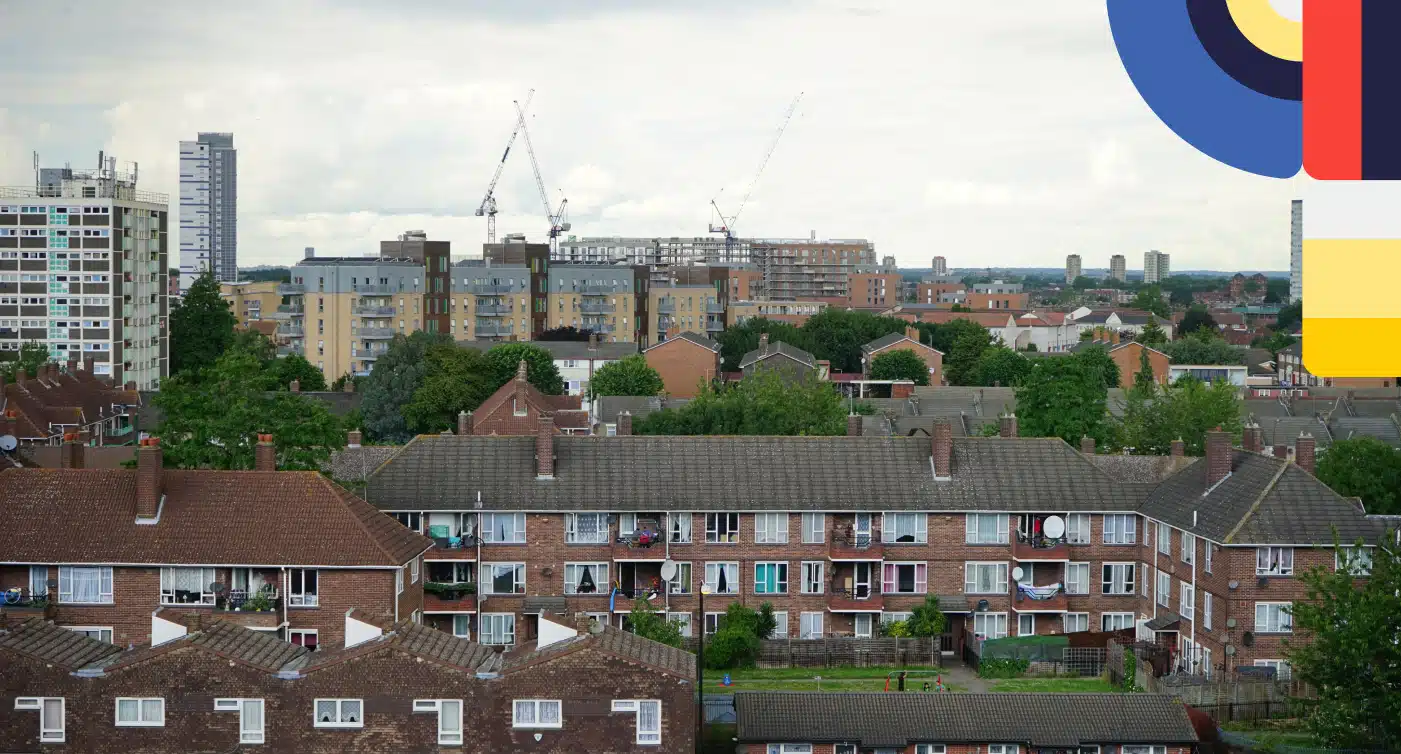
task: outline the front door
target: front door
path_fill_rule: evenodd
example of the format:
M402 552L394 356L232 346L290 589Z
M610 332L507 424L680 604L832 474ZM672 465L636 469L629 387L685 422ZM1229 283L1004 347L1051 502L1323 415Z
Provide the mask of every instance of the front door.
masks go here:
M856 599L866 599L870 597L872 584L873 572L872 563L863 561L852 564L854 579L852 596Z

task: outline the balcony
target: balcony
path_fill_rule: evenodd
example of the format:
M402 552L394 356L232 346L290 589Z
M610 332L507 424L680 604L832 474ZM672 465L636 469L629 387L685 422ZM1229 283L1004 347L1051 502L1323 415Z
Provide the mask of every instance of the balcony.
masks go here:
M585 284L580 286L577 292L581 295L590 296L610 295L616 293L625 293L626 291L618 291L615 286L611 285L597 284Z
M384 355L388 349L353 349L352 354L353 358L364 360L376 360L380 355Z
M373 284L369 285L360 285L354 288L354 292L363 295L388 295L396 292L388 285Z
M306 293L304 284L285 282L279 284L277 288L277 293L281 295L297 295Z
M510 305L498 304L478 304L475 310L476 315L482 317L499 317L503 316L510 317L513 313L513 309Z
M719 332L724 330L724 324L722 320L710 317L707 317L706 326L706 330L710 332Z
M434 547L427 551L424 556L424 561L475 561L477 557L477 547L479 540L475 535L467 534L461 537L445 538L436 538Z
M621 612L630 612L633 601L640 599L646 599L660 608L663 603L664 586L660 574L660 560L656 563L621 563L617 569L618 598L615 603L615 610Z
M721 314L725 313L726 309L725 305L723 303L715 302L707 302L705 309L706 314Z
M1013 558L1019 561L1036 561L1063 562L1069 560L1069 547L1065 536L1052 538L1037 534L1027 535L1015 531L1012 546Z
M601 302L586 302L580 304L580 311L584 314L609 314L614 313L616 308L613 304Z
M479 320L475 325L475 333L476 337L507 337L514 334L513 329L506 325L489 322L483 322Z
M616 331L615 325L598 322L591 322L585 319L581 325L581 329L587 330L601 334L612 333Z
M479 295L506 295L512 293L515 287L508 284L468 284L466 287L466 292Z
M1058 583L1044 586L1032 586L1024 584L1013 584L1015 594L1013 600L1013 608L1016 612L1039 613L1059 613L1067 611L1067 599L1063 585Z
M352 336L365 339L391 339L395 333L391 328L383 327L362 327L360 328L352 328Z
M456 613L474 613L477 609L476 583L472 582L455 583L437 582L424 582L424 604L423 609L425 613L439 612Z
M281 345L277 347L277 356L284 357L294 355L305 356L305 347L301 343Z
M397 312L393 306L370 305L361 304L352 308L352 314L362 317L392 317Z
M277 334L291 338L299 338L304 337L305 333L304 325L299 324L289 324L278 326Z
M659 299L656 310L659 314L671 314L675 312L675 299Z
M663 562L666 558L666 544L664 538L658 530L635 532L617 537L612 544L612 558L616 561L651 562Z
M848 532L833 532L828 547L828 559L835 561L860 561L879 560L883 559L883 548L878 531L869 534Z
M827 599L828 609L833 612L879 612L883 610L883 595L871 585L846 588L833 588Z
M279 305L276 310L268 315L270 319L286 320L300 318L304 316L305 311L303 306L299 305Z

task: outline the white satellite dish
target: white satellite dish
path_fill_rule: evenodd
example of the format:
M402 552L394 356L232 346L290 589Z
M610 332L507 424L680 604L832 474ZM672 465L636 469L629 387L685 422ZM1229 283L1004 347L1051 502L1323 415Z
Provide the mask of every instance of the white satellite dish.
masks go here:
M1011 574L1014 581L1019 582L1021 581L1024 575L1024 572L1022 568L1018 566L1019 567L1014 567Z
M18 444L16 436L11 435L0 435L0 451L11 451L15 450Z
M1058 516L1050 516L1045 520L1043 525L1045 535L1050 538L1055 539L1062 537L1065 533L1065 520Z
M670 581L677 575L678 567L676 562L669 560L665 560L660 567L660 575L663 580Z

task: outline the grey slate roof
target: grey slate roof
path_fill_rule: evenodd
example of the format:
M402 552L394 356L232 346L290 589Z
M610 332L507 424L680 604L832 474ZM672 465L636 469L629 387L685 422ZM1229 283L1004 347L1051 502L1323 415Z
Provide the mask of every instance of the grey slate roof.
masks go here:
M1390 418L1367 416L1335 416L1331 423L1330 428L1337 439L1347 439L1363 436L1373 437L1382 441L1395 448L1401 448L1401 433Z
M322 465L322 471L329 473L332 479L345 482L354 481L363 482L374 469L397 453L403 446L385 445L383 446L363 446L356 448L349 447L332 452L329 462Z
M655 396L602 396L597 399L598 410L594 422L609 424L616 423L618 415L625 409L632 414L634 421L646 415L659 410L680 408L689 402L690 398L675 398Z
M802 349L780 341L768 344L767 348L759 348L746 353L742 358L739 365L740 369L746 368L760 361L779 356L784 356L810 368L816 368L816 357Z
M861 350L867 354L884 349L908 340L915 343L903 332L890 333L863 345ZM931 345L920 343L927 348L933 348Z
M671 341L679 339L701 346L717 353L721 350L720 344L705 335L690 331L685 331L677 335L657 343L644 350L651 350Z
M1141 500L1058 438L961 438L954 440L952 480L935 482L931 465L931 443L928 437L863 437L555 436L553 479L536 479L535 437L419 436L369 478L366 497L383 510L460 510L472 507L479 493L485 510L707 511L714 510L865 510L1002 511L1041 510L1051 501L1072 501L1090 511L1134 511Z
M0 633L0 649L10 650L68 670L73 670L109 659L121 652L120 648L57 625L38 617L27 620L12 629Z
M504 667L507 672L528 664L547 660L571 651L589 647L625 659L637 661L684 678L695 678L695 655L681 649L673 647L606 625L600 633L581 633L577 636L530 652L506 657Z
M1344 543L1360 538L1373 542L1380 533L1378 522L1368 519L1354 501L1341 496L1295 464L1263 455L1234 449L1231 474L1207 493L1207 462L1194 463L1165 480L1152 491L1140 511L1147 516L1223 544L1299 544L1332 545L1332 527Z
M1257 420L1267 446L1280 445L1294 446L1296 440L1302 432L1308 432L1314 437L1317 449L1321 450L1331 445L1332 438L1322 423L1311 415L1304 416L1265 417Z
M208 649L228 658L236 660L273 672L311 653L303 647L282 641L276 633L255 631L235 624L219 621L204 630L188 635L187 640L194 645Z
M1082 744L1144 743L1148 744L1195 743L1198 739L1182 704L1168 695L1101 693L910 693L740 692L735 694L738 742L850 742L865 747L904 747L917 742L960 743L1017 743L1028 746L1076 746Z

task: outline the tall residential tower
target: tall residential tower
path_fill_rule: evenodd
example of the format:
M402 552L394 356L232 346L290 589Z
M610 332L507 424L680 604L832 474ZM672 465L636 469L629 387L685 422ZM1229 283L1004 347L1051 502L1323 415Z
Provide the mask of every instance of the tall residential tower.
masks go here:
M1150 250L1144 254L1144 284L1160 283L1170 276L1170 255L1154 250Z
M1077 254L1071 254L1067 256L1065 270L1065 280L1066 284L1072 284L1076 278L1080 277L1082 273L1082 263L1081 256Z
M1300 301L1302 297L1303 233L1303 201L1295 199L1291 203L1291 234L1290 293L1289 302L1294 303Z
M183 294L200 274L211 269L217 281L234 283L238 278L237 245L237 154L231 133L199 133L196 141L180 141L180 289Z
M1111 255L1110 263L1109 278L1121 281L1126 281L1126 261L1124 256L1120 254Z

